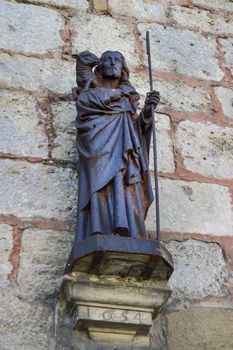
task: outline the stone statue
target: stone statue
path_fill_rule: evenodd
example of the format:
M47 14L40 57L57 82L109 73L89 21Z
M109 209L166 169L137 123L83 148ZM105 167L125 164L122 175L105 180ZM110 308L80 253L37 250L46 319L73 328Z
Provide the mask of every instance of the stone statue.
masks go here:
M129 81L129 71L124 57L119 51L106 51L102 55L92 74L93 61L90 65L87 61L82 61L81 77L77 77L77 81L81 83L73 93L76 100L77 116L76 120L77 136L77 146L79 154L79 197L76 243L96 234L128 236L136 238L147 239L145 220L148 209L153 200L153 194L149 170L149 151L152 125L151 120L151 104L155 108L159 101L159 93L155 91L147 94L144 109L137 115L139 95ZM88 57L96 62L95 55L89 53ZM80 72L80 58L77 62L77 72ZM83 57L82 52L78 57Z

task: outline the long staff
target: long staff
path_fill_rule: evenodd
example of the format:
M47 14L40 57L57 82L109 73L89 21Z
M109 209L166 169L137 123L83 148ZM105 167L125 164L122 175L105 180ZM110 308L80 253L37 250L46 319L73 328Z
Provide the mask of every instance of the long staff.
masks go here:
M159 197L158 175L157 153L157 144L156 133L155 116L154 107L152 103L151 106L152 124L153 146L154 170L155 193L155 199L156 221L156 234L157 240L160 240L160 218ZM150 85L150 92L154 91L153 90L153 86L152 67L151 59L150 42L150 34L148 30L146 33L146 45L148 60L149 79Z

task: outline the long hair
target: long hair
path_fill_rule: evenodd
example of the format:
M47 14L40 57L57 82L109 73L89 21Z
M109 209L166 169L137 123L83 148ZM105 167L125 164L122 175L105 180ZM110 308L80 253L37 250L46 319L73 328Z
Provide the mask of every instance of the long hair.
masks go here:
M95 69L94 73L99 81L102 82L102 77L103 79L102 72L102 68L103 60L105 56L111 53L116 53L120 55L122 62L122 67L121 76L119 81L119 85L126 83L129 83L129 70L124 57L120 52L116 51L107 51L103 53L100 59L99 63Z

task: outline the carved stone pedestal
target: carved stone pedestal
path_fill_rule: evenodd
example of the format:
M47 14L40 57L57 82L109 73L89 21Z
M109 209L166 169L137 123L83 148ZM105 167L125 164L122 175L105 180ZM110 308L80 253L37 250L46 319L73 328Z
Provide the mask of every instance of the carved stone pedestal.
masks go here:
M171 294L171 290L165 285L173 270L171 257L167 250L156 241L146 241L122 237L96 235L74 247L66 268L66 272L61 289L60 298L58 305L58 333L64 322L74 340L74 334L81 334L92 340L92 346L100 344L117 344L114 349L125 348L133 344L139 344L139 347L149 348L149 339L148 334L153 322ZM108 345L102 345L101 349L110 349ZM74 345L69 349L80 349ZM91 349L91 342L85 349Z

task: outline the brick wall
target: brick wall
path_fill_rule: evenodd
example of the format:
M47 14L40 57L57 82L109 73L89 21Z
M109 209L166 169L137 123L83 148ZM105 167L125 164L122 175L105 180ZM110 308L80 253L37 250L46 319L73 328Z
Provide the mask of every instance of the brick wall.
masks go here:
M174 292L163 314L156 322L152 335L152 349L216 350L233 348L233 305L232 296L233 274L233 217L232 213L233 185L233 6L232 0L173 0L169 1L131 0L88 1L84 0L1 0L0 15L0 133L0 252L1 256L0 285L1 297L0 350L42 350L54 348L54 312L61 275L74 238L77 195L77 185L74 117L76 113L70 92L75 83L75 64L70 54L88 49L98 55L108 49L119 50L124 54L129 65L132 83L142 96L142 102L149 87L145 46L145 31L150 29L155 86L161 92L161 101L157 115L162 238L174 257L175 271L171 281ZM147 221L147 226L153 238L155 223L153 207Z

